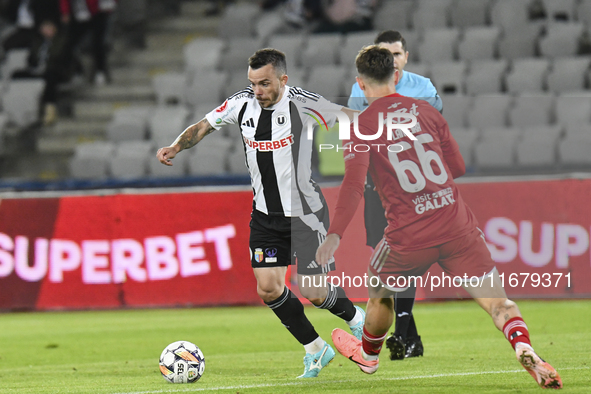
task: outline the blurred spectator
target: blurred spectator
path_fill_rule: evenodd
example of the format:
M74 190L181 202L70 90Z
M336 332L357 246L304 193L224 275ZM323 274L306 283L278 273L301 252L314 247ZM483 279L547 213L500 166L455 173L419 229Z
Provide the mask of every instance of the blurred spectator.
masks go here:
M376 0L322 0L322 21L314 31L315 33L334 32L339 32L344 33L358 31L371 30L373 14L376 4Z
M38 39L40 25L44 21L51 21L57 25L60 19L58 0L7 0L2 5L1 14L9 22L14 24L14 31L10 32L4 40L2 45L5 50L30 48L34 40Z
M60 4L62 16L62 22L68 26L68 43L66 46L66 61L76 65L76 60L75 55L82 40L87 34L91 34L91 49L93 61L92 80L97 84L101 85L110 82L110 75L107 61L108 49L107 37L110 19L111 16L116 7L116 0L60 0Z
M24 70L19 70L13 73L12 78L43 78L45 81L45 88L42 96L43 122L46 126L53 124L57 118L57 114L58 84L68 81L71 75L64 62L65 45L67 38L63 31L55 21L51 20L44 20L40 25L30 45L30 55L28 61L28 68Z
M371 22L376 4L376 0L288 0L286 4L286 9L284 15L285 19L291 26L308 30L314 33L345 32L371 30L372 26Z

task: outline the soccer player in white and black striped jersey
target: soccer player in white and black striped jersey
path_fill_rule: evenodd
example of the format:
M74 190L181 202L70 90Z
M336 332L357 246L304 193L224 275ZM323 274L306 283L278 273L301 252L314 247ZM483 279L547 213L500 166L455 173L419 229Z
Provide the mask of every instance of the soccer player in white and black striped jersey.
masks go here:
M347 322L355 336L361 337L365 313L348 299L343 289L326 282L326 273L335 269L334 261L324 268L315 262L316 249L324 239L329 225L328 210L321 190L311 177L312 140L307 133L312 113L321 116L327 125L335 124L337 112L342 111L352 118L352 111L330 102L321 96L300 88L287 86L286 56L278 50L268 48L259 50L249 59L248 78L250 86L229 97L222 105L208 113L204 119L184 130L171 146L159 149L157 157L163 164L172 165L171 160L182 150L191 148L209 134L228 124L239 124L254 195L250 240L251 263L257 282L257 290L260 297L274 312L289 331L305 347L304 372L300 377L315 377L335 356L334 350L321 338L305 315L303 305L284 284L287 268L295 255L301 294L318 308L326 309Z

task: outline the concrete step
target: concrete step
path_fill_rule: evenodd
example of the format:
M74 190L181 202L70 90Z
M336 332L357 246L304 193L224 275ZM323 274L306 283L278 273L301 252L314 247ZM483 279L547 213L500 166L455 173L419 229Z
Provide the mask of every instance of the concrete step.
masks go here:
M72 155L77 145L84 142L101 141L105 138L96 136L95 137L89 136L74 135L54 136L45 135L39 137L37 141L37 152L46 155Z
M194 34L201 34L209 36L216 36L220 18L221 17L209 17L200 19L191 15L181 15L180 17L150 22L147 29L152 32L172 32Z
M158 51L141 51L130 53L127 59L127 68L148 69L160 68L166 70L170 68L177 68L182 66L184 61L183 50L174 48L170 49L164 48Z
M38 180L47 181L67 178L69 171L68 166L69 158L72 156L68 154L45 154L37 152L23 155L12 160L10 165L2 173L3 180L31 180L29 181Z
M106 102L104 101L117 102L125 102L129 101L133 102L138 101L144 102L149 101L155 102L155 95L151 85L117 85L114 84L86 90L78 93L78 98L89 101Z
M151 84L151 79L152 77L149 70L145 68L132 68L127 66L125 67L111 69L112 85L147 85Z

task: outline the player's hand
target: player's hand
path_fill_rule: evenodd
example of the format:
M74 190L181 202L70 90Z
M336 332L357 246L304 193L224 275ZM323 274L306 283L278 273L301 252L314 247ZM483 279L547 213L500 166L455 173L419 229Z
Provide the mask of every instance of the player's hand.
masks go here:
M334 254L338 248L340 243L340 239L339 235L335 234L329 234L323 242L318 248L316 254L316 262L323 266L328 264L330 259L334 256Z
M174 147L162 147L164 148L160 148L157 152L157 157L159 161L163 164L170 166L172 166L172 160L176 155L178 153L178 149Z

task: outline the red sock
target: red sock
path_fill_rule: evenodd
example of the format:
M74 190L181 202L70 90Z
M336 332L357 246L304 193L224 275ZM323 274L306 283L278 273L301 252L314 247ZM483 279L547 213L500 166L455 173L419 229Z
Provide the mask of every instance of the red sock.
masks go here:
M505 323L503 330L504 335L511 344L514 350L515 349L515 345L519 342L525 343L531 346L528 329L527 326L521 317L514 317Z
M369 333L368 332L364 326L362 340L362 344L364 352L368 355L379 355L384 341L386 337L387 333L382 336L375 336Z

